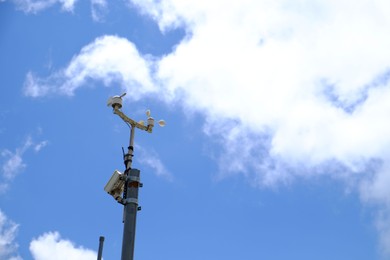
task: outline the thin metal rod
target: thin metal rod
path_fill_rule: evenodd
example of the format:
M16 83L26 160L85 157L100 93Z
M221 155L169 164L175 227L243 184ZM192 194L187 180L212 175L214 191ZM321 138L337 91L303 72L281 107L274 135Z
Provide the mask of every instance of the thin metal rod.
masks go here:
M130 177L134 180L134 178L139 179L140 171L135 169L131 169L132 161L134 150L134 141L135 127L131 125L130 140L128 149L128 153L124 157L126 168L125 172L126 176L126 180L124 190L124 202L125 200L124 209L124 224L122 246L122 251L121 260L134 260L135 231L136 227L136 219L138 208L138 192L139 182L136 182L136 185L132 185L135 183L133 181L129 181Z
M131 125L130 124L130 129L131 129L130 133L130 137L128 150L127 154L124 155L125 171L126 180L125 183L123 195L123 199L125 199L126 201L127 196L128 182L128 178L127 178L131 169L134 151L134 143L135 127ZM123 222L125 222L125 210L123 214Z
M104 236L100 236L99 239L99 248L98 253L97 260L101 260L102 258L103 247L104 241Z
M134 148L134 139L135 131L135 127L131 126L130 136L130 140L129 145L131 147L133 147L132 152L133 154ZM131 168L131 165L130 166Z

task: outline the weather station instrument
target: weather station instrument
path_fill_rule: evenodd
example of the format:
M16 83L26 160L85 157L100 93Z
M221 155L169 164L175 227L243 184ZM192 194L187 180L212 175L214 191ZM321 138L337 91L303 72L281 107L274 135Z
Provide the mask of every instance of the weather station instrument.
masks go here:
M113 197L116 201L124 206L124 212L123 221L124 225L122 245L122 251L121 260L134 260L134 250L135 232L137 212L141 208L138 204L138 189L143 186L140 180L140 170L131 167L134 153L134 139L135 129L139 129L147 132L152 133L154 125L154 120L151 116L150 110L146 110L147 122L146 126L144 120L138 121L138 122L128 117L121 111L123 98L127 94L125 93L119 96L114 96L109 98L107 105L113 107L113 113L119 116L130 128L130 139L127 153L123 155L125 167L124 174L117 170L114 171L111 177L103 189ZM158 125L163 126L167 123L163 120L158 121Z

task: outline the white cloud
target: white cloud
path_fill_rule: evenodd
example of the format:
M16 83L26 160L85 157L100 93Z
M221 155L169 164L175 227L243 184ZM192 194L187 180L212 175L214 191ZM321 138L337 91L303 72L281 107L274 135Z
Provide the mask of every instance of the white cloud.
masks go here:
M3 165L2 168L2 172L4 177L8 180L10 180L14 178L18 173L24 169L26 165L24 164L21 155L22 154L18 151L14 153L13 153L7 150L6 150L2 152L2 156L5 157L9 157Z
M70 12L73 13L75 8L76 2L79 0L11 0L16 6L20 10L26 13L31 14L36 14L58 4L61 5L61 9L66 12ZM102 22L108 10L108 5L106 0L91 0L91 15L93 20L97 22ZM0 0L1 2L6 0Z
M152 173L160 177L162 177L168 180L172 180L173 178L172 174L167 170L165 166L162 162L158 155L154 150L142 148L142 147L137 145L135 148L138 154L139 151L139 155L136 157L140 163L145 165L151 168L152 169Z
M38 152L42 149L47 146L49 142L46 140L40 142L39 143L34 145L34 149L37 153Z
M77 0L13 0L17 7L26 13L31 13L35 14L52 6L56 4L61 4L62 8L62 10L69 12L73 12L74 8L74 6Z
M30 251L33 256L34 260L50 260L54 259L59 260L70 260L68 259L77 260L95 260L97 257L97 253L92 250L77 246L75 246L73 242L61 238L59 232L50 232L44 234L37 238L32 240L30 244Z
M99 22L103 20L105 15L107 12L108 5L106 0L91 0L91 11L92 19L97 22Z
M42 141L36 144L33 140L31 136L28 136L24 142L20 147L16 148L14 152L7 149L5 149L0 153L1 157L5 158L5 159L1 166L1 176L3 180L0 179L0 193L4 193L8 188L11 181L21 172L27 167L23 159L25 152L32 148L37 152L44 148L48 143L48 141Z
M113 36L104 36L97 39L92 43L84 47L79 54L73 58L67 68L56 73L50 77L45 79L37 78L34 74L29 73L26 80L24 90L25 95L35 97L56 93L68 95L73 95L75 90L85 85L88 80L100 80L107 86L114 83L128 87L126 91L132 93L131 97L137 99L143 94L156 91L157 90L152 81L149 74L149 66L151 66L151 61L146 57L141 56L133 44L125 39Z
M0 259L9 260L21 260L21 258L17 253L18 244L15 241L16 236L18 231L18 225L13 222L13 221L8 219L6 215L0 210Z
M101 37L82 49L79 55L74 57L68 67L45 79L28 74L25 86L25 95L38 96L59 93L71 95L89 79L100 80L108 86L115 82L129 89L137 99L150 92L167 101L180 101L186 108L202 113L206 116L205 133L222 145L222 151L219 161L229 174L240 172L253 180L256 185L274 185L281 182L288 182L299 176L327 175L341 179L358 189L363 201L380 204L390 210L390 195L386 187L390 186L390 125L388 117L390 113L390 31L390 2L386 0L358 0L353 3L334 0L307 0L292 2L287 0L271 1L246 0L242 1L148 0L132 0L133 4L157 21L163 31L182 26L187 34L171 53L159 58L142 57L133 44L125 39L113 36ZM390 230L378 225L387 238ZM386 248L390 248L390 239L383 238Z
M10 152L12 151L6 150L2 151L1 156L7 158L5 162L3 163L2 168L2 172L3 176L7 181L11 180L26 167L25 163L23 161L22 157L25 152L31 147L32 143L31 137L28 137L22 146L16 149L15 152Z
M186 106L207 114L211 134L217 132L229 149L238 151L242 148L238 139L232 139L232 134L244 139L248 136L258 139L265 137L270 138L267 149L269 157L296 166L302 164L312 167L335 159L348 166L353 173L363 168L353 166L358 162L375 158L385 159L390 142L390 121L386 119L390 111L390 89L387 80L379 80L387 74L390 61L390 54L387 49L390 43L390 36L388 32L390 8L386 1L358 1L352 8L337 1L302 1L293 5L286 1L246 1L237 3L222 1L214 1L200 4L196 1L133 1L145 12L155 18L163 29L183 25L188 32L188 37L170 54L159 60L156 80L165 85L170 97L180 93ZM230 125L231 120L237 123L234 129L212 129L216 123ZM258 146L256 141L246 143L247 153L256 153ZM242 156L232 155L229 161L236 165ZM252 167L262 167L258 160L251 160ZM258 176L259 181L265 181L265 176ZM278 174L270 177L278 179Z

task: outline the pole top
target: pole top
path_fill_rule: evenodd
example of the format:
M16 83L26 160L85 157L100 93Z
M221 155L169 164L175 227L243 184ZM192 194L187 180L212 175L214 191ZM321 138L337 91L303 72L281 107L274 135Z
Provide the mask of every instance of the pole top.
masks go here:
M111 106L115 109L119 109L122 108L122 96L123 98L126 94L127 93L123 93L123 94L119 96L117 95L109 98L107 102L107 106Z
M125 93L121 94L123 95L118 96L118 95L110 97L107 102L107 106L112 106L114 114L116 114L132 127L133 127L152 133L155 121L153 117L151 117L151 113L149 109L146 112L147 120L147 124L145 127L145 121L141 120L138 122L128 117L121 111L122 105L122 97L123 97L127 94ZM158 125L162 127L166 125L166 122L163 120L158 120Z

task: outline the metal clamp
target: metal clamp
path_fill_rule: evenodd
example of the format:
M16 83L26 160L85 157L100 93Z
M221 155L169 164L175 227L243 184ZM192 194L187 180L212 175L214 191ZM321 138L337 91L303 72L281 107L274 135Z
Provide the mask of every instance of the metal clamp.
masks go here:
M138 205L138 199L134 198L128 198L124 200L126 204L131 203L133 203Z
M129 181L136 182L140 182L140 177L134 176L127 176L127 180Z

